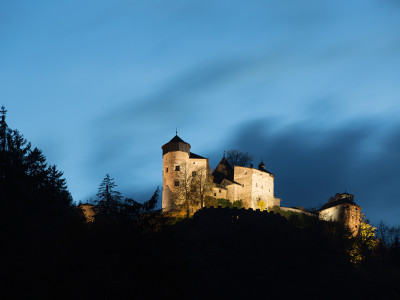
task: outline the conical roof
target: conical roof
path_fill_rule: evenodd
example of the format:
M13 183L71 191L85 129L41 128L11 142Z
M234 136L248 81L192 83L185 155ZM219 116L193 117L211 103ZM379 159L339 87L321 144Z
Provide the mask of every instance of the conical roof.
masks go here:
M163 151L163 155L167 154L169 152L176 151L180 151L190 153L190 149L191 147L189 143L187 143L181 139L178 135L176 135L167 143L165 144L161 147Z
M175 136L166 144L171 143L178 143L180 142L185 143L180 137L176 135L177 136Z
M225 157L223 157L218 165L214 170L212 174L214 179L213 180L215 183L219 184L225 179L227 179L233 181L234 177L234 170Z

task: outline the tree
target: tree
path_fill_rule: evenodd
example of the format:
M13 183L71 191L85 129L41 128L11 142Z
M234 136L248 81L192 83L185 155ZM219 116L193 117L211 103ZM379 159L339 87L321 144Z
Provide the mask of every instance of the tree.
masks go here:
M226 158L229 163L232 167L235 166L247 166L253 161L253 157L248 152L244 152L237 150L228 150L226 153Z
M203 208L205 204L205 196L210 193L212 184L212 181L210 171L206 168L200 168L195 171L195 173L192 172L192 176L193 176L191 184L195 194L196 198L200 198L200 208Z
M52 224L63 222L64 217L68 216L73 209L72 202L72 198L67 188L65 179L62 178L62 172L58 171L56 166L48 166L45 157L40 150L36 148L32 149L31 145L17 130L13 130L9 128L6 122L6 111L3 105L0 111L1 116L0 121L0 196L3 214L0 219L16 222L13 220L22 220L25 222L35 221L36 225L42 224L48 226L48 222L52 222Z
M124 204L123 209L123 213L128 222L132 222L138 225L142 230L149 226L153 219L159 196L160 191L158 186L156 190L153 194L151 198L147 201L143 203L136 202L136 201L130 198L126 198Z
M97 204L97 212L100 217L108 217L112 219L115 219L120 211L122 206L122 194L118 191L115 190L116 184L113 177L112 179L108 173L106 176L100 184L98 189L98 193L96 195L98 199L96 202Z
M190 217L190 208L197 205L197 200L196 202L195 196L196 190L192 180L192 174L189 166L187 163L183 163L180 167L180 170L178 178L179 184L177 187L177 194L181 201L181 205L186 211L186 217Z
M351 262L356 264L360 263L370 256L374 252L377 247L379 242L375 236L375 232L376 228L369 224L368 220L366 219L364 214L361 214L360 230L359 230L358 234L354 240L353 244L351 246L349 253L351 258Z

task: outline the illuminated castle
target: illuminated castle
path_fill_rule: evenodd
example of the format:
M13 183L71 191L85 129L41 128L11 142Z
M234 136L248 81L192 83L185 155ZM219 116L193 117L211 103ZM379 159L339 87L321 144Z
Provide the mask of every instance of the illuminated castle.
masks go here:
M265 164L261 161L257 169L252 167L231 166L224 156L211 174L209 164L209 159L191 152L191 145L176 135L167 143L162 146L163 156L163 177L162 206L163 212L184 210L186 205L192 213L204 206L204 198L226 199L232 203L240 199L245 209L262 210L277 207L284 211L289 211L312 215L303 209L296 208L280 207L281 199L274 197L274 175L266 169ZM352 232L357 232L360 224L361 207L354 203L352 194L336 194L335 198L321 208L317 216L322 220L339 222L350 228Z
M190 152L191 146L176 135L169 142L162 146L163 154L163 182L162 205L163 211L167 211L176 210L184 206L188 193L196 194L196 190L204 188L204 196L227 199L232 203L241 199L244 208L256 209L262 207L263 209L275 206L280 206L280 200L274 196L274 175L266 170L265 164L262 161L258 166L258 170L252 167L235 166L231 166L224 156L212 174L210 175L209 160L199 155ZM191 201L191 207L192 211L198 210L201 206L200 201ZM197 191L198 196L202 191Z

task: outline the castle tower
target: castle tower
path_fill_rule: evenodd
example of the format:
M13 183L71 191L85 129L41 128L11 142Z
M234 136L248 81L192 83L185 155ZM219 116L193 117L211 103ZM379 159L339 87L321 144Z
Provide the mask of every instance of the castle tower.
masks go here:
M319 218L326 221L333 221L338 222L342 224L350 230L354 237L358 232L360 227L361 217L361 207L354 202L354 195L346 193L339 194L339 193L330 199L328 203L321 207L319 211Z
M162 208L164 212L169 211L175 209L177 204L176 201L176 197L179 187L179 181L181 169L189 163L190 150L191 146L176 135L176 136L167 143L161 147L163 152L163 180L162 203Z

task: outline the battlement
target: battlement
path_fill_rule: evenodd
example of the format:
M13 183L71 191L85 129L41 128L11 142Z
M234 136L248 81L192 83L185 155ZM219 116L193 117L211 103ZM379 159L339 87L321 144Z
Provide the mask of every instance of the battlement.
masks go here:
M285 223L287 222L286 218L277 213L270 211L271 212L265 211L241 208L242 209L234 208L224 208L220 206L218 207L202 208L196 212L193 216L193 220L200 220L203 222L211 223L223 221L237 222L254 223L264 222L277 223Z

